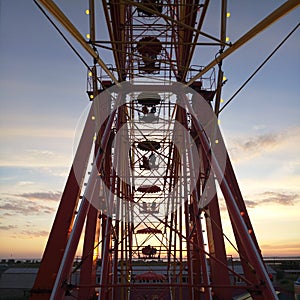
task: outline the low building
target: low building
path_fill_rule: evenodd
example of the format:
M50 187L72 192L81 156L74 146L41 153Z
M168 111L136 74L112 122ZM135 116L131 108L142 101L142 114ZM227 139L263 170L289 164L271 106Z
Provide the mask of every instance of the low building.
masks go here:
M33 286L36 276L37 276L38 268L9 268L1 274L0 281L0 291L1 297L21 297L25 295L28 295L30 291Z
M229 265L229 268L242 277L244 277L244 271L242 266L240 263L237 263ZM268 275L274 287L276 284L276 273L277 273L273 268L268 265L266 265ZM231 280L233 283L237 285L241 284L241 285L245 283L240 279L241 278L235 276L232 274L230 274Z

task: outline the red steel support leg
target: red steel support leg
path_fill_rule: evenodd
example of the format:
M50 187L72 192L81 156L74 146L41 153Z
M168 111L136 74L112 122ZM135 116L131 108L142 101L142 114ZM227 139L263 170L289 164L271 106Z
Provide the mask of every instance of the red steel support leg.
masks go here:
M89 154L91 150L95 127L92 118L94 114L94 107L92 107L89 113L87 121L70 171L57 213L51 231L43 256L39 270L31 294L31 300L48 300L50 296L55 280L67 243L73 224L74 217L84 178L88 162Z
M72 232L69 239L56 279L51 295L50 300L63 300L66 290L65 284L70 275L74 259L78 244L84 224L85 218L90 206L90 202L84 197L81 203L80 208L73 227Z
M72 268L73 262L77 248L84 224L85 219L87 214L90 207L90 201L94 198L95 188L99 185L96 185L98 174L99 166L102 165L103 160L104 156L104 152L99 151L96 156L86 190L81 203L70 237L68 241L67 245L56 279L50 299L53 300L62 300L64 296L65 290L64 284L69 277ZM110 131L110 127L105 132L103 139L104 150L106 148ZM113 120L113 116L112 114L111 119ZM108 125L112 126L109 122Z
M235 227L243 248L247 254L248 259L253 268L256 273L257 283L260 284L259 288L264 298L270 300L277 300L278 298L267 273L259 251L256 246L248 231L248 229L242 217L238 206L234 197L234 192L226 177L223 176L223 172L215 155L211 150L210 144L201 125L198 120L194 119L193 121L202 145L208 159L210 159L212 168L218 181L226 202L229 213L231 217L233 227ZM193 109L188 101L185 101L186 106L190 112L194 113ZM219 132L218 137L220 147L224 145L222 139L221 135ZM226 151L225 146L224 147L224 151Z
M105 150L107 147L115 114L114 110L110 115L101 142L101 146L96 156L86 190L84 196L82 200L78 214L65 250L55 282L51 295L50 300L59 300L63 298L64 290L63 286L64 282L68 279L71 271L72 265L82 229L86 215L88 211L90 204L88 200L92 200L95 188L96 183L96 179L98 175L98 171L103 162Z
M84 237L84 241L82 257L82 264L80 270L80 284L81 286L78 291L78 299L91 299L95 293L95 289L91 287L88 287L88 285L93 285L96 281L97 261L99 252L98 248L100 233L100 225L99 212L97 208L92 205L89 210L87 217ZM101 138L104 134L107 123L106 120L102 125L98 134L98 138L97 138L94 152L96 156L101 143ZM97 180L95 190L93 197L92 203L98 204L102 199L100 199L100 191L101 187L99 179ZM90 3L90 7L94 8L93 7L93 0ZM94 82L94 90L97 85ZM106 110L106 114L110 113ZM96 72L95 68L94 66L94 72Z
M250 236L262 260L261 253L259 247L251 222L240 190L232 167L229 156L227 154L227 161L225 173L224 175L233 191L234 197L237 204L239 210L246 225L246 226L251 233ZM239 235L238 230L234 225L233 230L235 236L237 247L239 251L241 259L241 262L245 276L250 282L256 282L259 286L259 282L257 282L256 274L253 266L249 263L250 259L249 259L247 251L243 247L242 241ZM264 295L253 295L254 300L264 300ZM229 214L232 224L234 224L231 214L230 216Z
M224 266L227 266L227 260L224 240L221 219L216 188L215 183L213 178L209 183L209 187L211 190L214 189L214 195L215 195L209 204L205 213L209 251L212 257L218 260L210 259L210 269L212 284L218 286L230 286L231 283L228 269ZM227 289L215 288L213 290L214 296L220 299L227 300L232 299L233 293L232 289L226 288ZM208 161L205 156L201 147L200 149L203 166L206 171L209 168ZM223 265L219 263L219 261L223 263ZM204 171L205 175L208 172Z

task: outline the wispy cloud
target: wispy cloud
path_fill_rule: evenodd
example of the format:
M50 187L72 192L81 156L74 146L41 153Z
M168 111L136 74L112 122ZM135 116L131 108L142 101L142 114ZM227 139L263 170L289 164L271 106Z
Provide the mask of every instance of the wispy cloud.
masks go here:
M0 224L0 230L6 230L4 231L15 229L18 227L15 225L10 225L12 224L6 225Z
M13 225L10 224L6 225L0 224L0 231L10 231L9 235L13 238L19 238L26 239L43 237L47 237L49 236L49 232L46 230L34 228L34 226L25 226L27 227L31 227L27 229L22 229L22 227L21 226Z
M26 152L29 154L41 156L53 156L54 154L54 152L47 150L30 149L29 149Z
M30 224L27 222L28 224L17 224L19 225L13 224L9 224L0 223L0 231L5 232L3 231L8 232L9 236L13 238L19 238L26 239L31 238L46 237L50 234L47 230L40 228L36 225L34 224Z
M272 133L268 133L270 134L266 134L255 136L245 138L241 138L235 139L231 141L229 149L229 153L232 154L234 161L244 160L246 159L248 160L252 158L257 156L263 152L266 152L274 149L280 144L282 135L281 133L276 134Z
M267 191L262 193L250 196L251 197L244 197L248 199L244 200L247 208L254 208L261 205L276 204L282 205L285 206L294 206L299 200L300 202L300 195L295 193L285 192L279 192ZM221 211L225 211L227 210L224 198L220 198L220 209Z
M26 186L34 184L34 182L32 181L19 181L17 184L20 186Z
M27 199L33 201L38 200L42 200L59 201L61 197L61 192L54 192L48 191L50 192L34 192L26 193L14 194L14 196L15 196Z
M49 236L49 232L45 230L35 230L37 231L31 230L23 230L18 233L22 236L26 237L27 238L43 237L47 237Z
M14 215L15 214L9 213L3 213L1 217L13 217Z
M258 125L254 125L252 128L257 131L262 130L264 130L266 127L266 125L262 124L256 124Z
M249 139L245 141L241 144L241 148L244 150L252 151L256 149L258 148L256 147L274 147L279 142L280 134L277 135L273 134L266 134L258 136Z
M293 193L275 192L268 191L257 195L255 195L251 198L255 198L257 200L245 200L245 202L246 206L250 208L254 208L259 205L266 204L277 204L287 206L291 206L295 205L295 203L299 201L300 196L297 194Z
M265 244L261 244L260 246L262 250L263 255L266 256L284 256L282 255L289 256L299 256L300 243L295 242L295 240L277 240L276 242L272 242Z
M300 243L288 243L285 241L281 242L283 243L276 243L276 246L273 245L275 244L261 244L261 247L265 249L274 249L274 247L276 247L276 249L284 249L288 248L291 249L295 249L299 251L300 247Z
M49 206L37 204L32 202L26 201L22 201L13 199L5 200L1 199L0 210L1 210L1 214L19 214L27 216L32 215L48 214L52 214L55 210L55 209Z
M261 201L264 203L277 203L283 205L294 205L297 200L298 198L299 200L299 195L298 195L294 193L283 193L269 192L265 192L261 194L263 197L263 199Z
M69 166L65 166L63 167L55 167L57 168L49 167L42 167L40 168L41 172L42 172L46 175L57 177L61 177L66 178L68 176L69 172Z
M10 126L9 128L5 128L5 130L0 131L0 136L3 138L22 137L26 137L55 138L62 138L66 139L67 138L71 140L73 139L74 132L74 128L69 128L65 129L50 127L22 127L20 130L20 127L14 127Z
M229 152L235 162L243 161L247 161L251 159L255 158L266 153L272 153L279 149L284 152L284 149L295 149L299 147L300 127L293 127L280 132L273 132L261 134L257 134L252 136L246 136L228 139L228 146Z
M69 161L72 157L71 152L72 148L72 141L66 142L59 142L59 140L53 140L54 141L49 140L44 142L39 140L33 141L32 139L32 144L36 145L39 148L41 143L43 148L39 149L27 148L26 143L21 141L22 146L15 145L11 143L3 141L4 146L0 150L0 166L3 167L17 166L22 167L45 167L43 168L52 167L59 168L66 167ZM20 156L20 152L24 154ZM45 148L48 146L49 150ZM1 139L1 133L0 136Z

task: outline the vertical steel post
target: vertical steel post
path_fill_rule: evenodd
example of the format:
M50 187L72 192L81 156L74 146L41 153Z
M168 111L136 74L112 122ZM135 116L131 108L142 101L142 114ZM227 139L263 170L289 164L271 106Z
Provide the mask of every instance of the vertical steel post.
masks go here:
M194 223L195 229L195 238L198 249L193 250L199 255L200 260L194 261L196 269L199 269L199 265L200 261L201 263L202 278L204 287L202 291L206 300L212 300L211 290L207 287L211 284L210 283L206 255L204 249L204 242L202 230L202 226L200 216L198 204L200 199L200 191L194 188L192 191L191 200L192 215L192 219ZM195 180L196 176L195 171L193 168L194 164L194 159L193 155L192 150L189 146L190 144L189 140L190 136L187 135L187 131L184 131L183 136L183 140L187 154L188 161L190 166L191 166L190 170L191 176L190 174L191 186L197 187ZM179 120L182 125L188 130L186 111L180 106L176 109L179 110ZM184 98L184 95L181 95L180 99ZM199 271L195 274L200 275ZM200 277L196 279L200 281ZM198 297L200 296L197 290Z
M227 15L227 0L222 0L221 15L221 22L220 39L223 44L221 45L220 52L218 53L223 53L224 47L226 40L226 23ZM215 99L215 112L218 117L220 104L222 86L223 84L223 76L224 74L222 70L222 61L221 59L218 63L219 68L218 73L217 83L217 87Z

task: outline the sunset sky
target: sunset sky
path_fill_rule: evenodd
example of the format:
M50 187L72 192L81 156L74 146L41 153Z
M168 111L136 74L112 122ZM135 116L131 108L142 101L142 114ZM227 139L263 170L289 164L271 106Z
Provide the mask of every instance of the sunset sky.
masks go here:
M49 23L31 0L0 0L0 150L0 258L41 258L72 160L74 135L80 116L90 103L86 94L86 68ZM300 28L290 38L220 115L221 128L263 255L268 256L279 256L300 255L300 55ZM251 74L298 23L300 18L300 8L298 7L252 40L225 60L223 68L228 81L224 86L222 97L225 103ZM285 1L255 0L251 1L228 1L228 11L232 14L228 20L228 35L232 43ZM89 1L77 0L56 0L59 6L85 36L88 31L88 18L85 14ZM218 1L212 1L212 6L208 13L208 20L203 31L213 35L219 27L219 8L214 6ZM198 52L193 64L205 65L215 57ZM107 33L101 16L98 20L98 36L105 37ZM89 64L93 62L74 41L70 39ZM99 52L105 63L112 63L111 55ZM224 227L228 226L228 218L224 213Z

